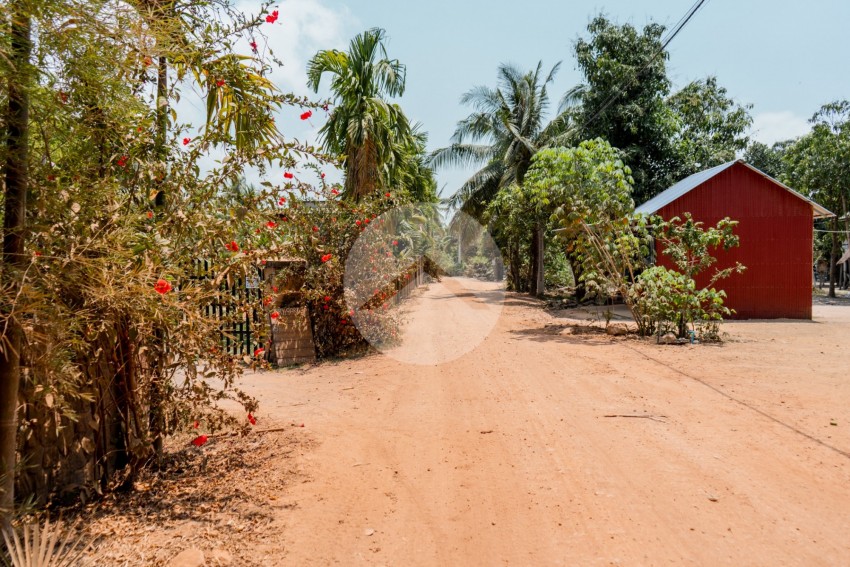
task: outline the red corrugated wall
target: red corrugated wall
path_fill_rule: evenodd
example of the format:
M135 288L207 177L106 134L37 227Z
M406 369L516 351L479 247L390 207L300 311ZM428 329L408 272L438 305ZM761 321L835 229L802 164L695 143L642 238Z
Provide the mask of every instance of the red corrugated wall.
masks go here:
M719 282L717 287L725 290L728 296L726 304L737 312L735 319L766 319L779 318L812 319L812 270L813 210L811 204L795 196L744 165L737 163L660 210L657 214L667 219L690 212L694 219L713 225L725 217L740 221L736 231L740 238L740 247L728 251L718 250L713 255L718 258L717 266L723 268L739 261L748 268L743 274L735 274ZM672 267L660 249L658 253L658 264ZM697 284L704 286L709 276L699 276Z

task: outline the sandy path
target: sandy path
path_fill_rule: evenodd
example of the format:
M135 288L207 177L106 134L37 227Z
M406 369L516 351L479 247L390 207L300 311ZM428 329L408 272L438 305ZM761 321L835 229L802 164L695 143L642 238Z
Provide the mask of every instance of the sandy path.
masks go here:
M481 345L461 358L439 366L409 365L383 355L296 371L250 376L244 385L262 400L261 417L301 422L320 445L300 463L309 480L288 489L287 499L298 506L280 511L282 545L266 551L285 565L629 565L690 564L833 565L850 563L850 369L844 345L850 335L850 307L815 307L816 323L738 323L726 325L734 340L721 347L660 347L635 340L554 333L544 327L554 320L521 296L510 295L496 327ZM647 414L658 418L605 418L609 414ZM427 295L418 299L417 309L434 309ZM473 317L476 309L457 309ZM452 309L443 298L439 309Z

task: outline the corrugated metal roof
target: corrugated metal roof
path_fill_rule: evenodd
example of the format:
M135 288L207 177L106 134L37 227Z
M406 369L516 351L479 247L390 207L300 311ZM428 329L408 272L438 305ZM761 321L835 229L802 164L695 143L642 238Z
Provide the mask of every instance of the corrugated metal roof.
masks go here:
M734 160L689 176L653 198L636 208L635 212L640 214L649 215L656 213L660 209L678 199L698 186L737 163L741 164L771 181L797 197L811 204L814 210L814 218L822 218L835 216L832 212L754 167L741 160Z

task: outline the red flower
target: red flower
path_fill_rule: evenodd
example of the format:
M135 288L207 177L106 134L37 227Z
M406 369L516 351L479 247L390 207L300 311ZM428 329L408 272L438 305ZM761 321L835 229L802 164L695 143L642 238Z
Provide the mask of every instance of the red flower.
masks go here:
M270 297L266 297L263 301L263 304L266 306L270 305L272 303L272 299Z
M307 120L312 117L312 111L310 111L308 110L300 115L301 120Z
M392 193L389 192L385 193L385 197L389 198L390 196L391 198L391 194Z
M195 420L193 426L195 429L199 428L199 421Z
M393 240L392 242L393 246L397 246L398 245L398 241L397 240Z
M332 189L331 192L334 195L338 195L339 193L340 192L336 189Z
M277 286L273 286L272 289L273 292L276 293L278 292L279 288Z
M323 306L324 310L328 310L329 308L330 307L326 304Z
M163 295L171 291L172 287L170 283L164 279L159 279L154 286L154 290L158 293Z
M313 226L312 229L313 232L318 232L319 230L320 229L316 226Z
M216 81L216 86L218 87L222 87L226 84L225 80L221 79L220 79Z
M359 226L361 225L361 221L360 220L356 220L355 223L358 227Z
M239 248L238 244L234 241L230 241L232 242L225 244L225 248L230 251L233 252L239 252Z
M266 19L265 17L267 23L275 23L279 16L278 10L274 10L271 14L266 16Z
M331 297L326 295L325 297L324 295L324 300L325 302L329 302L331 301Z
M286 203L286 199L283 197L281 197L278 201L278 205L281 206L282 206Z
M249 413L247 417L249 422L253 425L256 425L257 421L255 417L250 413Z
M321 173L321 179L325 179L325 173Z
M280 316L279 312L276 311L272 313L271 314L270 316L272 320L277 320Z
M284 172L284 178L288 179L292 179L294 178L294 174L290 172L286 172L285 174Z
M371 223L370 222L370 218L369 220L368 218L363 221L367 224Z
M256 52L257 50L257 44L255 41L251 41L253 42L250 42L250 46L252 49L252 50Z
M331 255L333 254L327 254L323 256L322 256L321 260L324 264L325 263L331 260L333 256Z
M264 348L260 347L261 348L257 348L254 352L254 357L258 357L262 355L265 351Z
M266 225L269 229L274 229L277 225L277 223L273 221L268 221Z
M185 147L187 145L191 142L191 138L187 137L185 138L184 138L182 142Z
M117 165L121 167L125 167L129 156L123 155L117 159Z
M152 211L147 211L146 215L148 219L152 219L154 215Z
M209 438L205 435L201 435L193 439L191 443L197 447L200 447L207 443L208 439Z

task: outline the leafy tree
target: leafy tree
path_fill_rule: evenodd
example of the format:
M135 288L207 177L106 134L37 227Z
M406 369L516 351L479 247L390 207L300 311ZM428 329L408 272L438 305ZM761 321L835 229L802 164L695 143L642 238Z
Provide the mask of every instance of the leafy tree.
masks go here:
M416 155L424 144L421 136L417 137L401 108L396 104L389 103L385 98L401 96L405 90L406 67L397 60L389 59L384 44L387 35L384 30L375 28L358 35L351 41L348 51L326 50L318 52L310 61L308 67L308 85L317 92L325 72L332 76L330 86L337 104L320 132L325 149L342 160L345 171L345 194L358 200L396 182L403 174L406 155L410 155L411 164L405 173L418 179L407 183L426 183L429 175Z
M560 228L559 236L566 244L566 249L575 280L577 299L581 300L588 293L607 295L607 270L600 270L598 243L607 242L617 227L623 228L634 209L632 198L632 180L630 170L622 161L620 152L603 139L583 141L577 148L549 148L538 152L527 177L529 199L539 211L545 211ZM594 227L591 235L584 227Z
M850 101L836 101L823 106L809 121L813 124L812 132L801 138L787 149L783 158L786 182L846 220L850 203ZM834 297L838 274L837 262L841 254L839 217L833 217L827 225L831 231L830 276L829 296ZM850 235L850 225L845 223L845 229Z
M431 162L436 168L448 165L464 166L471 165L482 166L449 200L450 204L479 219L499 190L515 184L522 185L535 154L543 148L564 143L568 140L570 122L568 114L563 111L547 123L544 117L549 106L548 88L560 66L556 64L544 77L541 61L534 70L524 73L514 66L503 64L498 68L498 87L478 86L461 97L462 103L472 105L475 111L458 124L450 146L436 150L431 157ZM532 266L528 288L534 294L542 293L544 238L544 220L539 218L532 232Z
M677 152L673 142L676 132L676 120L665 101L671 87L666 72L667 53L662 51L661 38L665 28L661 24L651 23L639 31L630 24L616 25L600 14L588 24L589 39L582 38L576 43L575 50L578 65L585 78L580 89L571 92L568 100L578 99L579 103L574 113L578 131L578 139L602 138L623 152L623 160L631 169L635 183L634 197L637 203L643 202L672 185L677 169Z
M737 152L742 151L747 147L748 138L746 133L752 122L749 112L751 105L742 106L729 97L725 88L719 85L715 76L692 82L668 98L667 103L673 112L676 128L676 132L673 139L680 165L679 177L684 177L694 173L735 159Z
M770 146L760 142L754 141L747 148L742 158L749 164L777 180L785 177L785 168L784 157L787 150L794 142L794 140L787 140L789 141L777 142Z

